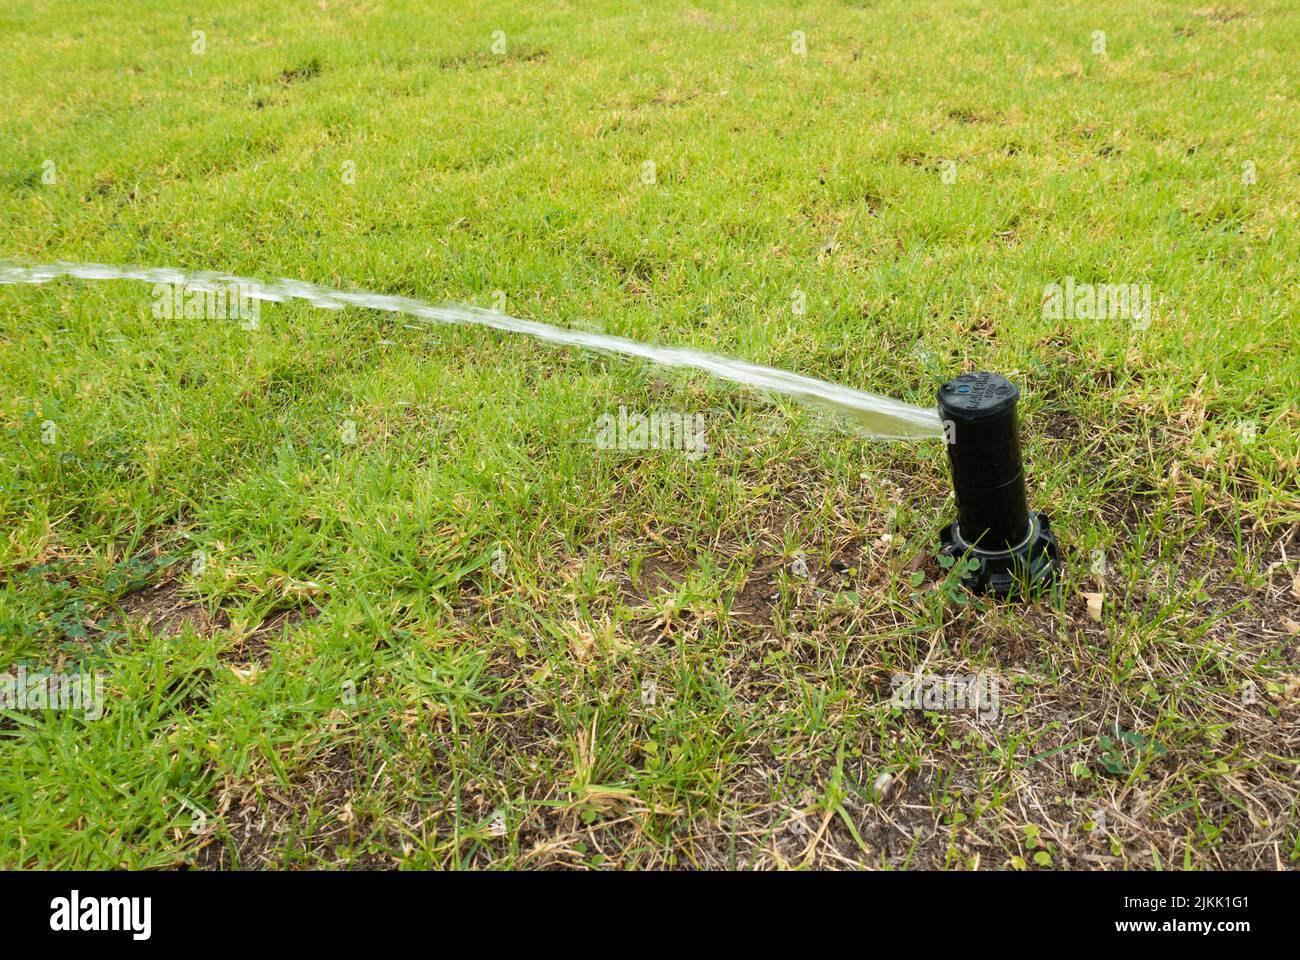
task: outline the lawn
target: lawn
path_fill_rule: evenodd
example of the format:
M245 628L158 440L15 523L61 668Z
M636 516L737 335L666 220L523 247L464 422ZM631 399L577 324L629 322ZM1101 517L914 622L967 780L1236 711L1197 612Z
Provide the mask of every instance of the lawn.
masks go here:
M1031 505L1050 514L1066 556L1057 588L1029 604L967 597L934 555L954 508L942 442L872 440L819 410L707 378L483 329L421 326L392 313L265 302L256 323L159 313L149 283L60 281L0 288L0 671L101 676L104 711L0 709L0 867L1294 869L1300 862L1300 316L1299 9L1291 2L1111 2L522 3L232 2L200 15L177 3L86 0L0 7L0 259L175 266L477 305L556 325L708 350L931 406L937 384L964 370L997 370L1018 384ZM985 677L998 691L997 711L910 709L892 701L899 675ZM621 411L699 422L708 450L609 448L597 423ZM1050 286L1147 290L1145 314L1050 308Z

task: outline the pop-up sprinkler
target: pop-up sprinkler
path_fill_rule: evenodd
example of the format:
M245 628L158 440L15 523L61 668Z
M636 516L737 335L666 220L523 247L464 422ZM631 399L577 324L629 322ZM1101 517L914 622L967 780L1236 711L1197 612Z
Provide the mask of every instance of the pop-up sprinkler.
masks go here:
M941 530L941 552L959 560L967 556L973 561L961 574L962 583L972 592L1021 597L1054 580L1058 563L1058 545L1045 514L1028 509L1017 423L1018 389L1000 375L984 372L962 374L938 388L938 406L947 441L958 519Z

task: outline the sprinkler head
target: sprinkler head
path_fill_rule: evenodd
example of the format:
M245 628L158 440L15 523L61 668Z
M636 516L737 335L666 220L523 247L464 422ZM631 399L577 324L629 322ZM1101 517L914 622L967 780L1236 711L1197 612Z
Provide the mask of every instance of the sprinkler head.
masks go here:
M968 556L973 562L961 574L962 583L973 592L1008 597L1022 597L1054 581L1059 561L1059 549L1046 514L1028 510L1016 411L1020 391L1002 376L986 372L964 373L938 388L938 405L947 444L958 517L941 531L941 553L959 561Z

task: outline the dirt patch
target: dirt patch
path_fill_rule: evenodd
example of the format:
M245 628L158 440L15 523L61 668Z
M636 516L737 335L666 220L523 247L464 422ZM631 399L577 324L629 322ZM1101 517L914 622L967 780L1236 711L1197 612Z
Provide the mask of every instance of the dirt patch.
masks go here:
M319 59L315 58L295 68L287 69L281 72L278 80L283 84L287 85L314 78L321 73L321 65Z
M212 614L206 606L189 597L183 585L173 581L164 581L155 585L138 590L123 598L120 605L124 618L162 636L178 636L188 627L200 636L209 637L218 631L229 628L229 620L222 610Z
M183 583L171 580L164 581L129 594L119 603L123 620L159 636L170 638L182 635L188 629L201 638L210 638L219 633L232 632L235 640L218 654L221 661L231 663L268 665L271 659L272 645L287 629L316 618L321 610L313 605L275 610L250 629L233 621L227 608L219 607L214 610L190 597Z
M1247 16L1245 11L1219 6L1213 6L1193 11L1194 15L1202 18L1212 23L1223 24L1234 22L1243 19Z
M759 562L751 571L733 597L730 606L731 613L746 622L758 626L770 625L772 620L772 611L778 597L777 587L775 579L777 564L773 559Z
M948 118L964 125L973 125L988 122L988 117L970 108L956 108L949 110L947 114Z
M250 632L241 636L231 645L222 650L218 657L222 662L244 664L256 663L263 667L270 664L274 642L295 625L314 619L320 614L317 607L306 607L277 611L271 614Z
M482 69L505 63L525 63L543 61L548 58L548 50L536 47L517 47L507 42L506 52L499 54L481 50L443 57L437 62L440 70Z
M222 826L190 855L190 865L200 869L253 869L282 868L305 864L316 867L332 863L352 869L378 869L394 867L393 859L380 855L348 849L369 832L365 818L354 807L369 782L358 746L342 744L321 755L287 786L271 780L252 782L230 779L216 790L216 812Z
M627 573L619 576L619 596L622 602L629 606L636 607L644 606L657 596L677 591L685 581L692 567L684 560L664 555L651 555L641 560L637 574Z

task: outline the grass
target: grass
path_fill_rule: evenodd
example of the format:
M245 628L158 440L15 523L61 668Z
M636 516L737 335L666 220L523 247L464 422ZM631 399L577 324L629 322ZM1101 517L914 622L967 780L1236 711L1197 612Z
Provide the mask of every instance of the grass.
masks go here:
M801 408L715 383L473 329L411 330L389 315L267 303L256 330L223 320L155 320L147 284L0 286L0 669L103 670L105 713L0 711L0 865L8 867L481 867L1294 868L1300 860L1297 712L1300 605L1296 97L1300 15L1290 3L832 3L485 4L434 11L330 0L317 4L231 2L219 15L191 16L172 3L37 3L0 12L0 257L181 266L503 306L516 316L733 354L930 405L935 384L962 369L997 369L1019 383L1032 504L1050 513L1068 556L1060 589L1032 606L965 600L932 555L952 508L941 444L868 442ZM704 413L710 455L599 449L593 423L618 409ZM996 676L1000 716L891 707L891 678L914 671ZM1068 276L1080 283L1151 284L1152 322L1044 317L1043 288Z

